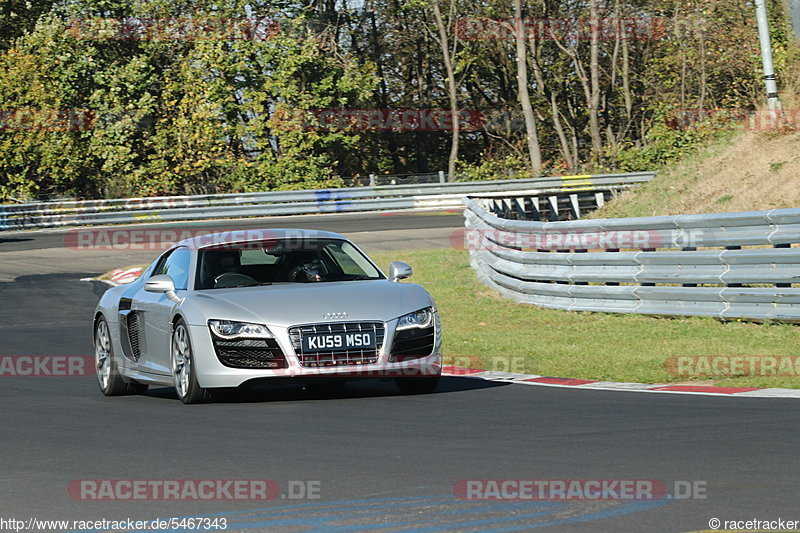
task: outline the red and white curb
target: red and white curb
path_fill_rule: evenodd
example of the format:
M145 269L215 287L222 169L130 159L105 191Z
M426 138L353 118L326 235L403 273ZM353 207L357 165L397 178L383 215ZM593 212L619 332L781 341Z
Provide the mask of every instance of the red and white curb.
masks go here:
M141 275L144 267L139 266L115 269L95 278L84 278L80 281L100 281L116 286L133 282Z
M579 389L682 394L722 396L786 398L800 398L800 389L770 388L740 387L721 387L698 385L679 385L632 383L565 378L485 370L452 366L443 366L443 375L453 377L460 377L508 383Z

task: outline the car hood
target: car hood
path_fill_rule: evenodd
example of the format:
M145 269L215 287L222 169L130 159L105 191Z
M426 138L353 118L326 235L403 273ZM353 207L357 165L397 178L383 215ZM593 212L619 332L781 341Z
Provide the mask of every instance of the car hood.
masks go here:
M338 282L278 284L266 286L197 291L191 299L192 303L200 307L201 314L194 316L193 322L204 325L206 319L224 319L262 323L275 326L284 327L300 324L335 321L364 321L368 320L389 321L412 311L432 305L432 298L421 285L394 282L387 280L361 280ZM325 319L325 313L347 313L347 318Z

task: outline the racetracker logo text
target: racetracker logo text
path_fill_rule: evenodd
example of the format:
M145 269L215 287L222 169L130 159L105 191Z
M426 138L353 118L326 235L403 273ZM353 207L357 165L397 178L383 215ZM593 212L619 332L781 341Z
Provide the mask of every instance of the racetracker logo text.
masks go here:
M549 230L538 232L514 232L491 229L490 230L470 229L463 232L463 247L472 250L500 250L510 248L533 250L554 250L629 249L656 249L664 244L665 238L661 231L653 230L565 231ZM457 230L450 239L453 245L459 249L460 233L464 230Z
M454 495L457 499L469 501L612 501L620 500L641 501L672 499L706 499L706 481L674 481L671 494L667 489L667 483L661 480L639 479L487 479L477 480L458 480L453 489Z
M159 18L130 17L121 19L111 18L91 18L73 19L68 23L67 34L74 39L83 40L146 40L155 41L178 40L239 40L262 41L275 37L280 31L280 25L277 20L268 18L212 18L208 17L186 18Z
M0 131L23 131L43 132L88 131L94 127L97 119L96 112L86 109L54 109L20 108L18 109L0 109Z
M282 493L277 481L267 479L247 480L203 480L189 479L179 480L171 479L159 480L155 479L147 480L117 479L113 480L84 479L72 481L68 486L67 491L71 499L83 501L247 501L262 501L278 499Z
M713 131L729 131L739 129L755 132L783 132L800 130L800 109L786 109L774 110L764 109L756 110L719 108L717 109L679 109L668 112L665 117L665 124L671 129L683 131L700 124Z
M744 356L722 355L714 356L677 356L668 358L665 362L665 368L673 377L724 377L747 376L770 377L800 377L800 356L778 356L758 355Z
M274 129L278 131L385 131L398 132L438 131L452 131L457 123L460 131L476 131L484 127L487 121L479 110L460 110L454 115L451 110L439 109L282 109L276 111L271 121Z
M535 40L574 41L590 41L594 38L600 41L635 40L650 40L662 38L666 30L664 19L657 17L643 17L641 18L525 18L520 19L510 18L460 18L456 24L456 35L462 40L515 40L519 31L523 39Z
M189 245L198 249L210 246L223 246L227 243L242 243L236 245L237 249L260 249L278 240L275 233L269 230L220 229L213 230L201 229L145 229L71 230L65 233L64 242L67 247L74 250L111 250L115 251L126 250L154 250L163 251L180 241L194 239ZM306 233L289 231L282 232L280 240L282 249L303 249L314 237L309 237Z
M81 377L95 374L95 359L90 356L0 356L0 377Z

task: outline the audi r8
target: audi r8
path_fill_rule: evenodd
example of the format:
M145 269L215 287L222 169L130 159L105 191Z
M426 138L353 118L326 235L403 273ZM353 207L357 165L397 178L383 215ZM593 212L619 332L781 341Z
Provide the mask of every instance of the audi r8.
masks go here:
M171 386L184 403L205 402L215 389L227 389L270 378L300 382L334 379L343 381L365 378L393 379L403 393L425 393L436 389L441 371L441 324L434 298L419 284L400 282L413 274L409 264L392 262L387 276L357 245L336 233L307 230L263 230L212 234L192 238L174 244L144 270L136 281L107 290L98 304L93 319L95 356L99 386L106 396L142 393L150 386Z

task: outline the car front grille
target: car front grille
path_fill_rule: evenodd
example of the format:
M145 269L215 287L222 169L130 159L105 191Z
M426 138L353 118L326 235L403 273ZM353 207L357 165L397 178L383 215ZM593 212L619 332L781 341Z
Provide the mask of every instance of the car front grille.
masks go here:
M293 327L289 329L289 335L296 354L301 365L305 367L328 367L373 364L377 362L384 342L385 332L385 325L381 322L343 322L339 323L329 323L313 324ZM304 353L302 347L302 336L308 335L332 333L357 333L360 332L374 332L376 337L376 349L346 349L308 353Z
M218 360L225 366L233 368L250 369L274 369L287 368L288 364L282 350L274 339L252 339L228 340L217 338L212 335L213 344Z
M435 340L435 329L433 325L427 328L414 328L403 330L396 332L390 353L390 362L395 362L421 358L431 355L434 348Z

